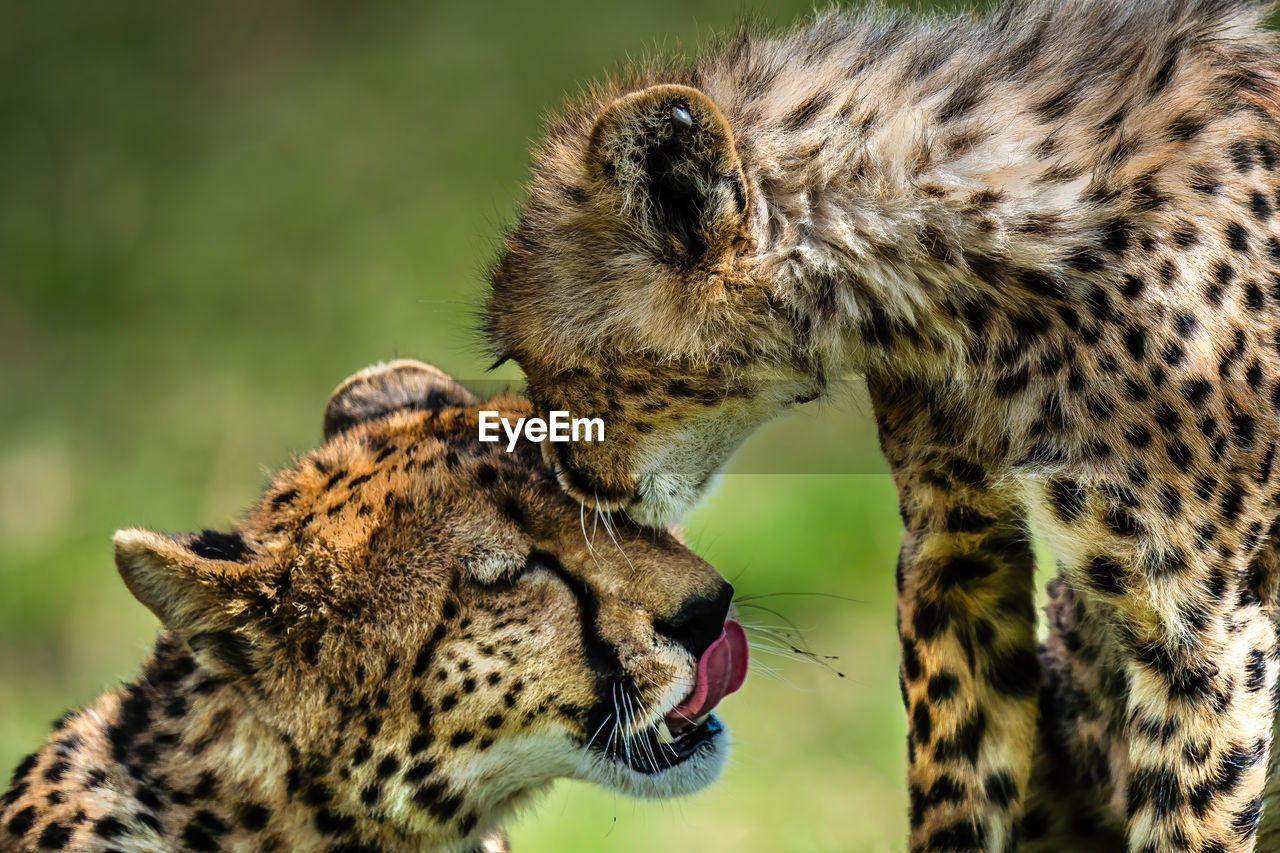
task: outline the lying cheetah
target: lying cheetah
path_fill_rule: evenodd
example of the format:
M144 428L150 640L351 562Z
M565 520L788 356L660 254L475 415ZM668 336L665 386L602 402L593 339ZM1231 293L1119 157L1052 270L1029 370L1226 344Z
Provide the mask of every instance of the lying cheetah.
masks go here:
M935 17L832 11L781 37L741 35L689 65L654 66L596 87L554 122L536 157L531 194L493 272L486 327L496 355L521 363L536 407L607 418L606 443L546 445L564 489L587 504L624 509L643 524L670 521L690 506L742 438L773 413L817 397L851 371L865 374L906 528L898 571L902 690L908 714L912 851L1008 850L1046 830L1045 814L1028 807L1034 757L1068 762L1047 772L1116 816L1131 851L1252 851L1259 825L1280 659L1274 624L1280 380L1280 56L1260 22L1265 7L1245 0L1011 0L985 16ZM1033 526L1055 550L1060 572L1044 701L1033 611ZM1051 747L1036 746L1038 714Z
M511 453L477 441L478 399L431 366L402 360L360 373L338 388L325 416L326 443L282 472L236 530L172 537L132 528L115 534L116 565L129 588L165 624L153 654L138 679L59 721L46 744L22 762L0 804L0 850L495 851L506 849L497 826L502 817L559 776L591 780L630 795L657 797L686 793L712 782L725 762L726 733L709 709L743 682L747 657L740 627L728 617L732 588L668 534L623 524L614 530L618 543L583 529L579 506L562 495L527 442ZM510 416L529 413L526 401L503 396L482 405Z

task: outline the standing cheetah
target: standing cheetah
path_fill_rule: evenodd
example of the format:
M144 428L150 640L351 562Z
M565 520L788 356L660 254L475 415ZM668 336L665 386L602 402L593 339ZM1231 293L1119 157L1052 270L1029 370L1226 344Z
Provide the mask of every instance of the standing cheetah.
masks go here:
M783 37L741 35L691 64L657 65L596 87L554 122L536 156L531 193L494 269L486 325L495 353L524 367L535 406L607 419L607 443L546 445L564 489L587 504L621 508L643 523L669 522L690 506L735 447L766 417L819 396L850 371L865 374L887 459L898 487L904 530L898 574L902 688L908 716L912 851L1008 851L1045 830L1044 815L1028 805L1043 777L1066 774L1115 816L1131 851L1247 851L1255 849L1276 698L1277 443L1280 432L1280 54L1259 24L1266 8L1244 0L1011 0L988 14L923 19L885 12L829 12ZM1054 549L1059 571L1044 701L1033 611L1032 528ZM1033 777L1033 758L1055 758L1036 738L1040 715L1070 766Z
M427 364L402 361L360 373L339 387L325 414L326 443L279 474L243 523L230 533L167 536L136 529L115 534L116 565L130 590L166 627L140 677L59 721L47 743L21 763L0 803L0 851L434 851L496 853L506 848L496 824L558 776L590 780L630 795L656 797L687 793L711 783L724 764L728 737L710 709L745 676L746 650L740 626L728 616L732 589L714 570L665 533L622 524L611 539L586 533L578 505L563 495L527 441L510 454L477 440L479 408L528 415L527 402L502 396L486 404Z

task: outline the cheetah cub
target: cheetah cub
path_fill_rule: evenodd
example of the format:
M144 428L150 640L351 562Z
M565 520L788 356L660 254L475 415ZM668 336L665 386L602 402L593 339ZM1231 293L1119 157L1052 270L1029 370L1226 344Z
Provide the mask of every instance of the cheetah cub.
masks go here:
M485 403L432 367L402 360L357 374L337 389L325 415L325 443L282 472L233 532L169 536L131 528L115 534L116 565L132 593L159 617L165 627L139 678L58 722L47 743L21 763L0 803L0 848L6 850L501 851L500 819L559 777L583 778L634 796L663 797L696 791L714 780L725 762L728 735L710 709L742 683L748 658L741 628L730 616L731 586L668 534L623 523L602 540L542 466L536 448L524 443L512 453L477 440L480 407L514 418L531 412L525 400L503 396Z
M644 524L671 521L692 505L730 453L759 423L855 371L867 377L883 449L898 487L904 531L897 578L913 851L1007 851L1043 834L1050 821L1036 805L1033 763L1061 761L1049 776L1115 825L1132 851L1249 851L1255 849L1277 692L1276 602L1280 416L1280 54L1261 22L1266 6L1244 0L1008 0L989 13L931 18L836 9L781 37L742 35L690 64L652 67L594 88L554 123L536 158L530 196L493 272L487 326L496 354L524 367L535 407L606 419L607 442L545 445L563 488L587 504L622 508ZM1059 571L1049 677L1042 681L1034 612L1032 528L1054 550Z

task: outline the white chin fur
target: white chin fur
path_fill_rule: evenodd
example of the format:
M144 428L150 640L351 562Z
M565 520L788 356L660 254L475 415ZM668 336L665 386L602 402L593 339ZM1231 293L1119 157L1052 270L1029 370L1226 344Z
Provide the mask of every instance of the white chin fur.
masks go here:
M651 527L666 527L678 524L685 514L697 503L701 495L693 486L682 478L661 474L651 474L642 478L638 492L638 498L626 507L626 513L639 524Z
M655 774L642 774L621 763L607 759L593 752L584 751L576 778L599 785L631 797L649 799L658 799L689 795L710 786L720 776L726 763L729 746L728 731L724 730L716 734L705 748L679 765Z

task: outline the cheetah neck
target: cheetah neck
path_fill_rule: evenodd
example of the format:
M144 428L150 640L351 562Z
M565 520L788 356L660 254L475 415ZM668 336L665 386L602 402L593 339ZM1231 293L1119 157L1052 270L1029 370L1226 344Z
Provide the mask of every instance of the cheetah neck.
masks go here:
M901 18L828 16L779 41L743 42L698 69L698 82L723 106L735 133L754 201L750 224L763 276L815 332L809 345L827 373L876 368L956 375L981 366L986 329L1010 325L1009 316L1031 305L1052 311L1087 310L1096 281L1123 277L1128 244L1170 228L1163 187L1213 182L1201 166L1263 112L1238 82L1243 55L1218 54L1217 37L1266 50L1251 11L1243 9L1199 39L1189 34L1172 49L1151 34L1153 24L1122 5L1065 1L1032 16L1016 16L1017 3L990 18L966 17L919 27Z
M354 844L350 849L409 850L453 850L462 842L446 828L412 832L371 819L339 769L321 755L304 753L287 737L262 720L241 688L199 666L186 643L165 633L140 676L122 689L104 695L92 707L64 719L46 747L66 757L65 775L85 775L85 803L66 802L66 806L95 820L108 842L142 844L137 849L192 849L327 850ZM44 762L38 761L34 773L39 775Z

